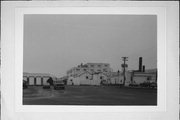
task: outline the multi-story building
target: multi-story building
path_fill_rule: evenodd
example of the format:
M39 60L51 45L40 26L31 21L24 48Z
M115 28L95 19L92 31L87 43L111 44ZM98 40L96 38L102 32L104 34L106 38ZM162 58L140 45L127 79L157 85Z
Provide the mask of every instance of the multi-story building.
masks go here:
M91 73L91 74L98 73L103 73L108 75L108 73L109 75L111 71L112 73L112 69L110 68L110 64L106 63L88 63L86 64L82 65L84 64L79 65L76 67L74 67L67 71L67 76L70 77L77 77L78 75L87 71Z
M89 69L90 72L93 73L103 73L107 74L111 72L113 70L110 68L110 64L106 63L88 63L86 64Z

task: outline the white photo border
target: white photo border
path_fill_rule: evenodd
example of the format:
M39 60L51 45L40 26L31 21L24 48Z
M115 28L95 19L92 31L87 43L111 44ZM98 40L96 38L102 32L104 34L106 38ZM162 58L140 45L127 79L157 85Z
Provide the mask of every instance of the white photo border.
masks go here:
M17 8L15 13L16 17L15 22L15 56L17 56L15 60L15 70L16 74L15 81L16 79L15 85L16 89L15 90L15 94L16 98L15 101L16 109L24 112L27 111L32 111L36 110L37 112L42 111L51 112L49 111L60 112L74 112L72 111L81 112L87 111L92 112L108 112L112 111L117 112L128 111L126 112L133 111L152 111L165 111L166 103L165 99L166 97L165 90L166 92L166 75L165 77L166 69L166 56L165 52L166 54L165 29L165 9L161 8L154 8L148 7L150 8L140 7L142 8L134 7L135 8L129 7L72 7L50 8L39 8L35 7L37 8ZM52 14L50 15L56 14L61 15L66 14L74 15L78 14L85 15L95 15L93 14L100 15L156 15L157 17L157 48L158 46L157 53L158 64L157 62L158 70L158 77L157 102L157 106L148 106L150 105L142 106L137 106L139 105L133 106L82 106L74 105L76 106L66 105L41 105L39 108L39 105L23 105L22 102L23 101L22 94L22 90L23 63L23 31L24 15L28 15L29 14Z
M22 119L29 120L37 120L42 119L47 120L68 119L66 120L79 119L100 119L107 120L112 119L117 120L121 119L132 120L143 120L148 119L153 120L157 120L161 119L166 120L173 119L171 120L179 119L178 115L179 113L179 56L179 33L178 2L142 2L128 1L97 2L93 1L89 2L85 1L71 2L60 2L56 1L50 2L51 1L11 2L3 1L1 7L1 40L1 51L2 55L1 74L2 85L1 90L1 94L2 120L18 120ZM26 14L73 14L80 14L78 11L82 14L118 14L157 15L157 42L158 50L157 48L158 55L157 57L158 61L157 65L158 71L158 106L85 106L68 106L62 105L56 106L52 105L48 106L40 105L22 105L22 81L23 67L22 63L23 59L23 15ZM53 11L58 9L60 11Z

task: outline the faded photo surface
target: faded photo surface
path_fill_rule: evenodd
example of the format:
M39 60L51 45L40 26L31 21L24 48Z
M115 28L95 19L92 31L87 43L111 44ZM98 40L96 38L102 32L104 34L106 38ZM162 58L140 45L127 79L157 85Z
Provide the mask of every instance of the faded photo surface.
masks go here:
M23 105L144 105L157 106L157 45L157 15L75 15L55 15L29 14L24 16L24 30L23 53Z

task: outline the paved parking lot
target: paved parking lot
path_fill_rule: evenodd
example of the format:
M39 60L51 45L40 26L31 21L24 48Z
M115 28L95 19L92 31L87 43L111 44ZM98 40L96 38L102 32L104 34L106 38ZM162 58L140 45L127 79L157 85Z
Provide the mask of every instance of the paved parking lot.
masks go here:
M42 86L29 86L28 89L24 89L23 92L23 104L26 105L157 105L157 89L153 89L135 88L121 88L117 86L64 86L67 88L64 90L54 90L52 86L51 89L43 89Z

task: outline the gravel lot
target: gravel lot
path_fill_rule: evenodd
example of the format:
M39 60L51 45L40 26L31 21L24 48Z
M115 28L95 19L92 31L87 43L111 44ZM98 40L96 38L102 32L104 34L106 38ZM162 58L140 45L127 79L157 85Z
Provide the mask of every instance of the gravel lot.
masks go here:
M65 90L54 90L52 86L51 89L43 89L42 86L29 86L28 89L24 89L23 92L23 104L26 105L157 105L157 89L153 89L133 88L121 88L117 86L65 86Z

